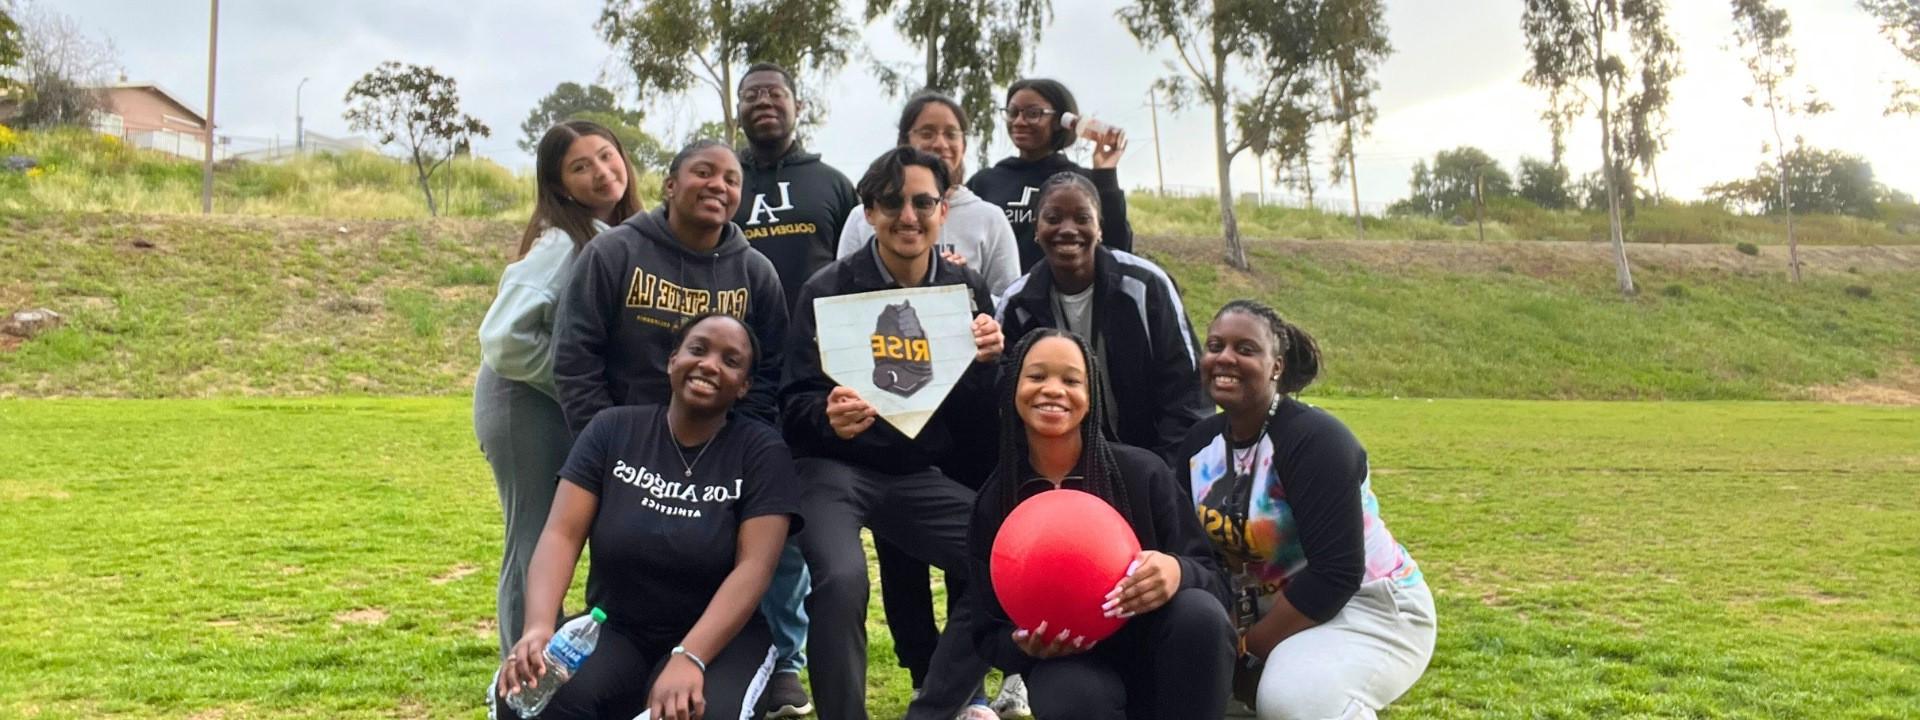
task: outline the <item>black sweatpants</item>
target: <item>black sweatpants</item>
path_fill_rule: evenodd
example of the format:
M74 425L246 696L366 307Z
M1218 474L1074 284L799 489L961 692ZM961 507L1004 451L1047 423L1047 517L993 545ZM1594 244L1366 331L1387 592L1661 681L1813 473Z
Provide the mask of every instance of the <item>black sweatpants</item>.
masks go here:
M603 628L597 647L580 667L580 672L563 685L539 716L540 720L630 720L646 709L651 686L680 637L644 642L608 628ZM716 657L708 658L704 684L707 718L740 718L743 711L755 707L772 671L774 656L771 634L764 620L757 613L731 642ZM499 718L518 717L504 700L496 700Z
M920 688L924 683L939 636L932 600L930 565L913 558L909 553L888 541L876 539L875 547L879 570L884 617L894 644L894 653L901 667L908 671L913 687ZM951 617L958 595L950 584L948 590L948 610Z
M1054 720L1181 720L1223 717L1229 697L1234 656L1234 632L1219 599L1203 590L1189 589L1178 592L1166 605L1153 612L1134 617L1114 635L1099 643L1093 650L1078 655L1039 661L1025 674L1030 704L1036 717Z
M951 583L964 584L968 570L966 539L976 493L932 468L904 475L886 474L826 458L801 458L795 465L804 484L802 512L808 524L798 538L815 583L807 603L811 623L808 648L810 679L820 720L865 720L868 716L865 704L867 660L866 619L870 582L859 533L864 526L878 539L890 541L914 558L944 570ZM908 706L909 719L949 720L964 707L985 675L988 665L974 648L968 627L971 603L956 603L933 653L922 695Z

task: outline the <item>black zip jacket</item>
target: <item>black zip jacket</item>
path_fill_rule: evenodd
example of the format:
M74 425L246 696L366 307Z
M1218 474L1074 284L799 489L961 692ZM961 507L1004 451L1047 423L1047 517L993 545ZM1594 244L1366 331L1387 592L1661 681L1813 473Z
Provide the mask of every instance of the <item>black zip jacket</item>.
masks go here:
M996 364L974 362L916 438L909 439L882 418L851 440L839 439L825 415L828 394L838 384L823 371L818 344L813 299L898 288L902 286L885 274L871 240L865 249L828 265L803 286L788 337L781 400L782 430L795 457L827 457L888 473L905 474L938 465L956 480L970 473L981 477L994 460L997 429L993 392ZM964 284L972 296L976 312L987 312L993 301L983 278L971 269L954 266L935 254L929 277L922 288Z
M748 245L739 228L729 223L714 251L696 254L672 235L664 208L637 215L596 237L582 249L572 269L572 278L557 307L555 329L555 382L568 426L576 436L599 411L617 405L666 404L671 396L666 366L676 329L692 316L717 310L743 318L756 336L761 353L748 395L735 407L736 411L772 424L777 422L776 403L783 344L788 323L785 293L770 261Z
M1110 447L1134 517L1125 517L1143 550L1153 550L1175 557L1181 570L1180 590L1198 588L1211 594L1226 607L1226 584L1187 492L1159 456L1140 448L1114 443ZM997 598L991 580L991 549L1006 516L998 502L1005 482L1020 482L1017 492L1020 500L1054 489L1049 481L1037 477L1023 460L1020 478L1008 478L996 472L980 490L969 530L969 577L983 579L968 584L967 594L974 607L972 630L976 648L991 664L1010 674L1028 672L1037 660L1020 650L1010 637L1015 627ZM1085 490L1083 469L1078 468L1063 481L1061 488Z
M782 155L770 158L758 156L750 146L736 151L743 168L741 204L733 221L740 226L748 242L771 261L785 290L790 314L802 284L821 268L835 259L841 228L854 207L859 206L852 183L836 169L820 161L820 155L805 152L795 140Z
M1201 387L1197 369L1197 345L1176 285L1160 267L1138 256L1108 249L1103 245L1096 248L1094 295L1090 310L1095 336L1086 338L1089 344L1103 350L1101 357L1111 391L1103 424L1119 442L1151 450L1171 462L1191 426L1211 413L1214 405ZM997 316L1010 346L1035 328L1063 327L1053 296L1055 286L1051 268L1043 263L1009 285Z
M1089 169L1076 164L1062 153L1057 152L1036 161L1027 161L1016 156L1005 158L993 166L977 172L966 184L979 197L1003 209L1014 231L1021 272L1026 272L1043 260L1044 254L1034 241L1038 210L1038 190L1047 178L1062 171L1071 171L1090 178L1099 194L1102 243L1112 248L1130 252L1133 248L1133 233L1128 219L1126 194L1117 181L1117 169Z

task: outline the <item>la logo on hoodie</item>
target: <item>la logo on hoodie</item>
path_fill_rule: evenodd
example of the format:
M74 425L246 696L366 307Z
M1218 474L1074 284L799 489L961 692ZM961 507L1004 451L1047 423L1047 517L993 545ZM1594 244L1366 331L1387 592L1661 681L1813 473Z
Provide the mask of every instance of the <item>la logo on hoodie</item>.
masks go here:
M789 308L797 299L799 290L813 273L833 260L843 222L857 204L851 182L837 170L821 162L818 155L804 152L796 141L779 158L760 158L750 146L738 151L743 169L742 201L734 218L749 243L772 262L786 292Z

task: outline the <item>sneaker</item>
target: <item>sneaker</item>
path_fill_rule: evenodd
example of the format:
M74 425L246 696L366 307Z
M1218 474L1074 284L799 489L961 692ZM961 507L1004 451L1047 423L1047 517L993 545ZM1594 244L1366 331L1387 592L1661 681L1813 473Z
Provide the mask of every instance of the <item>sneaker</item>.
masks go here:
M786 718L797 718L809 715L814 711L814 707L800 681L797 672L780 672L771 675L760 699L758 710L762 717L771 720Z
M1033 713L1029 705L1027 689L1021 675L1007 675L1002 682L998 696L989 706L1000 720L1021 720L1032 718Z
M974 704L970 704L960 713L956 716L956 720L1000 720L996 713L986 705Z

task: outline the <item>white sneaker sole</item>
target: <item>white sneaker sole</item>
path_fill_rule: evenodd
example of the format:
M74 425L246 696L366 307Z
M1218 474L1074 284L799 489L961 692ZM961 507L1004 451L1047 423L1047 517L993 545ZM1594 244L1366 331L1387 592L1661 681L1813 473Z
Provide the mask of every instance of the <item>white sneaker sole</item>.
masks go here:
M786 705L768 710L763 717L769 720L778 720L804 717L812 714L815 706L810 702L800 706Z

